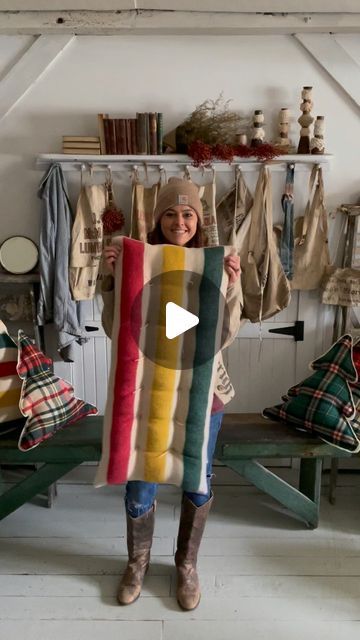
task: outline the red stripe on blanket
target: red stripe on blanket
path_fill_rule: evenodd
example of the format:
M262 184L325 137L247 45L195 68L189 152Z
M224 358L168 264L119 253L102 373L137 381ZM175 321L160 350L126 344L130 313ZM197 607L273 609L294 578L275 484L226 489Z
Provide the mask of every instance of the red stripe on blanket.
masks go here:
M139 358L138 339L140 333L142 320L141 313L141 296L137 296L143 287L144 243L138 242L134 249L134 240L131 241L132 249L130 254L128 246L128 239L124 237L123 244L122 267L122 284L120 306L120 326L119 331L116 368L113 391L114 395L110 447L110 453L107 477L108 484L126 482L130 454L131 434L134 417L134 392ZM135 298L138 307L134 307Z
M0 377L12 376L17 374L16 367L16 361L8 361L10 362L6 362L0 363Z

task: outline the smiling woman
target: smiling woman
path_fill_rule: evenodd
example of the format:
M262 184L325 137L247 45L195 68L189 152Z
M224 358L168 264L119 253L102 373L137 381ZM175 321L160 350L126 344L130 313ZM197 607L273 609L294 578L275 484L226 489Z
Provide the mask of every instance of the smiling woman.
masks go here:
M118 353L117 340L127 345L127 340L121 341L117 328L124 331L129 322L122 322L118 315L119 307L127 318L129 310L140 307L130 298L135 286L135 265L141 265L138 274L151 273L151 265L160 265L160 279L164 293L160 299L160 306L168 301L181 305L183 298L181 286L177 284L176 273L186 273L185 261L190 260L192 280L200 261L201 284L198 289L197 303L201 309L202 296L206 295L206 316L215 318L218 308L219 292L224 294L229 322L222 322L227 328L228 337L222 347L227 346L236 336L239 328L241 303L240 272L240 258L228 247L203 248L203 209L197 185L190 181L173 177L160 189L154 213L154 229L148 235L148 244L136 243L132 250L139 252L138 260L128 256L129 240L114 241L103 250L111 276L101 284L104 303L102 320L105 331L113 340L113 354ZM187 407L189 424L196 424L196 429L188 428L189 440L184 453L176 457L176 469L180 460L193 460L199 456L204 464L204 485L184 484L175 562L177 569L177 600L182 609L193 610L200 602L200 589L196 566L197 555L207 518L213 499L211 484L213 455L225 405L235 394L223 364L221 352L211 353L212 381L208 391L204 389L205 374L199 361L191 361L192 372L190 378L193 391L184 399L184 388L180 391L175 403L163 393L175 370L179 380L184 371L155 365L157 389L155 394L157 410L171 410L161 425L155 410L150 409L145 431L145 440L152 446L149 431L150 421L156 419L154 433L168 442L170 425L175 418L172 412L175 406ZM126 482L125 501L127 517L128 564L119 586L117 597L120 604L129 605L139 597L145 573L149 565L154 526L156 496L159 481L165 482L164 476L152 475L144 469ZM201 420L200 406L207 406L204 424L209 442L201 444L194 437ZM115 398L119 399L124 392L124 382L113 374L113 391L109 406L114 407ZM214 297L209 298L209 291L203 285L205 273L211 273L217 283ZM118 482L126 481L128 464L115 462L112 468L126 475L116 477ZM115 303L114 283L115 265L117 261L118 295L121 284L121 305ZM161 456L151 454L148 460L165 463L164 448L161 440ZM106 442L119 444L119 453L123 452L122 441L117 434ZM164 336L163 348L173 355L172 346L166 343L168 336ZM205 326L200 319L201 330L195 339L198 345ZM191 355L204 353L204 347L196 351L190 348ZM179 366L178 354L174 352L173 365ZM134 363L134 380L140 380L137 370ZM131 362L139 363L137 349ZM187 466L180 461L181 476ZM141 363L143 380L148 378ZM128 370L123 366L119 366L117 372ZM182 432L178 431L175 438L182 438ZM112 455L111 447L103 449ZM148 245L164 245L156 248ZM165 464L165 470L172 466ZM116 407L114 415L119 415Z
M180 246L193 247L199 247L203 246L202 230L203 220L203 209L197 186L189 180L184 180L174 177L169 179L168 183L160 190L154 213L154 220L155 224L154 229L148 234L148 243L153 244L167 243Z
M176 205L164 213L160 222L162 232L166 240L173 244L184 246L193 238L196 232L198 221L196 213L192 208L185 205Z

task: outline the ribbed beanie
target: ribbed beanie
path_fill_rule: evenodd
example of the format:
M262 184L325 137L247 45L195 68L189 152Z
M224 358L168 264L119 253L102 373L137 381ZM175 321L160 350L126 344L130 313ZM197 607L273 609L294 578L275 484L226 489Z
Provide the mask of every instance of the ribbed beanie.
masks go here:
M173 177L172 176L166 184L160 188L154 212L154 223L156 225L165 211L170 208L177 205L187 205L194 209L198 216L200 223L203 224L203 210L198 188L192 181Z

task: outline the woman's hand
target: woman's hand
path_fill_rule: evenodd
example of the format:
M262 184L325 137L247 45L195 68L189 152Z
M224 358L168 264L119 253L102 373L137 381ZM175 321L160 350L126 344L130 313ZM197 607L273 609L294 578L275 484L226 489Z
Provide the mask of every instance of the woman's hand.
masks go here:
M240 257L236 255L229 255L224 258L224 266L225 270L229 277L229 281L228 286L229 286L235 283L237 279L239 279L241 271L240 266Z
M105 261L108 268L111 274L114 275L115 268L115 264L121 252L121 244L110 244L104 248L103 252Z

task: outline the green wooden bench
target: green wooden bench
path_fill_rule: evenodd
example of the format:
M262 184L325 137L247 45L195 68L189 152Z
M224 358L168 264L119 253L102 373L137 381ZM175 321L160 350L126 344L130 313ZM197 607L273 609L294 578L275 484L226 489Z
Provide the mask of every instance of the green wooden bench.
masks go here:
M241 475L258 488L271 496L306 522L310 528L317 528L319 519L322 461L323 457L349 457L351 454L339 450L307 434L296 431L293 427L263 419L259 414L225 414L215 453L215 458ZM0 519L4 518L77 466L84 462L100 460L101 451L101 440L102 416L86 418L58 433L55 437L32 450L24 453L17 449L16 438L0 439L0 465L13 464L35 463L40 466L17 484L7 489L0 497ZM257 459L300 457L299 485L298 489L286 482L261 464Z

